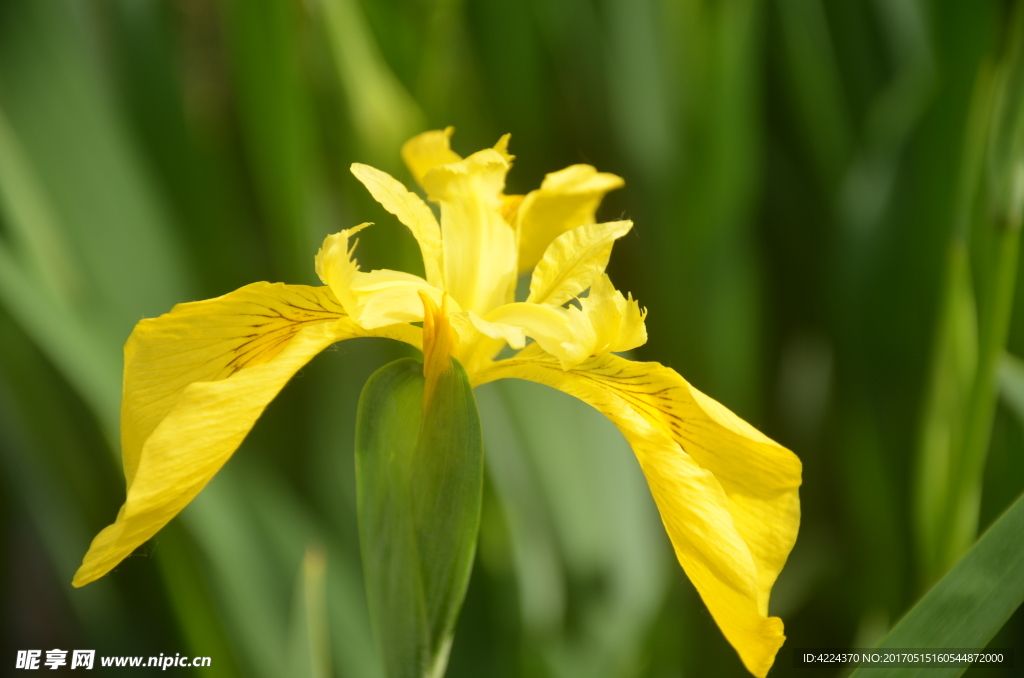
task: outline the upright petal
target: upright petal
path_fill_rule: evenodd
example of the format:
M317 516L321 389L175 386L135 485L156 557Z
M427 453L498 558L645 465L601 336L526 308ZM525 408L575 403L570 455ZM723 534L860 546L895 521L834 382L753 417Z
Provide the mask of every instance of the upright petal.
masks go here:
M122 453L128 489L127 498L115 521L95 538L72 582L79 587L104 575L178 513L203 488L237 448L264 409L298 369L331 343L356 336L386 336L418 344L419 329L409 326L390 327L371 334L351 322L329 289L257 282L217 299L178 305L169 314L139 322L125 346L124 393L122 403Z
M463 158L450 149L450 140L455 128L450 126L443 130L434 130L422 133L412 138L403 145L401 153L403 159L416 181L422 185L424 175L432 168L441 165L459 162Z
M516 221L519 242L518 269L521 273L532 269L541 258L550 243L562 233L579 226L594 223L596 210L605 194L624 185L623 179L613 174L598 173L594 167L580 164L546 175L540 189L530 192L518 207Z
M443 283L442 271L443 267L441 235L440 227L433 213L420 197L409 191L398 181L386 173L369 166L356 163L351 166L352 173L368 190L376 201L408 227L418 242L423 260L427 282L436 287L441 287Z
M483 316L491 309L512 300L516 278L516 256L515 234L501 214L504 183L509 167L508 155L494 149L487 149L473 154L461 162L434 167L425 174L422 181L430 199L440 203L444 261L445 289L464 310L471 310Z
M764 677L784 639L781 620L767 616L770 591L795 542L799 523L799 489L802 465L794 455L694 388L672 370L656 363L636 363L609 354L591 359L568 372L551 356L499 361L476 377L478 384L509 376L544 383L586 401L610 418L630 441L643 469L680 562L721 629L752 674Z
M546 304L560 306L588 288L594 280L604 273L615 240L625 235L632 227L632 221L617 221L607 223L578 226L558 236L547 248L543 257L534 270L532 275L528 303Z

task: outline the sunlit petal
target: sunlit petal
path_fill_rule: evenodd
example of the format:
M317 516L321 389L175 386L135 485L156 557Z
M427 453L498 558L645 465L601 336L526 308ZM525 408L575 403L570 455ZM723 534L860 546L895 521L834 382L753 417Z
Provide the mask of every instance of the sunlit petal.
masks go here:
M123 463L129 492L116 520L96 537L72 583L79 587L102 576L167 523L201 490L238 447L264 409L298 369L324 348L339 340L360 336L387 336L418 345L420 330L410 326L392 326L371 334L351 321L328 288L255 283L219 298L176 306L170 313L139 323L126 344L122 428Z

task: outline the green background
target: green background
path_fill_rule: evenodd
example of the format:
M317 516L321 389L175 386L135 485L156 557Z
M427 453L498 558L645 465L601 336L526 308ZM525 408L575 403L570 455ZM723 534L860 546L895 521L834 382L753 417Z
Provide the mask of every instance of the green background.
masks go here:
M419 131L455 125L454 150L467 155L512 132L508 193L529 192L547 173L581 161L625 177L626 187L607 196L600 219L633 218L636 229L616 245L609 270L615 283L647 306L650 341L634 357L663 362L799 455L804 465L801 535L771 598L788 636L771 675L820 675L792 667L792 647L873 647L965 549L1024 489L1021 371L1002 352L1024 356L1024 293L1017 294L1014 177L1021 160L1021 32L1010 2L945 0L0 0L0 465L2 660L9 668L17 649L92 648L100 655L211 655L207 676L382 676L365 611L356 524L352 443L359 391L372 371L407 352L383 340L352 340L320 355L283 391L224 470L183 514L103 580L76 591L69 582L93 535L113 519L125 495L117 439L122 344L137 320L259 280L316 284L312 257L324 235L369 220L378 224L359 236L362 268L421 269L415 242L347 173L350 162L366 162L411 182L398 157L399 144ZM480 544L447 675L563 678L725 676L746 674L674 559L637 465L613 426L586 406L535 385L507 382L478 389L487 460ZM1024 617L1018 609L991 643L1024 659ZM927 472L945 463L943 440L953 440L952 490ZM943 531L952 516L967 515L967 542ZM934 511L914 499L927 491L940 498ZM1005 619L980 619L985 640ZM1012 669L974 670L967 675L1015 675Z

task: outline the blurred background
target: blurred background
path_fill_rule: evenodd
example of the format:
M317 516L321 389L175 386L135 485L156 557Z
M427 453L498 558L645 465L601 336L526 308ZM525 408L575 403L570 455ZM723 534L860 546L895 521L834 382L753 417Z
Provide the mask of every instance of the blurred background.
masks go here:
M422 130L455 125L454 150L467 155L512 132L509 193L526 193L548 173L582 161L626 178L626 187L607 196L600 219L633 218L637 228L615 247L612 280L647 306L650 340L634 357L663 362L799 455L804 464L801 535L771 599L788 637L772 675L818 675L792 666L791 647L872 647L1024 489L1023 370L1002 349L1024 357L1024 291L1015 291L1019 205L1010 171L1020 158L1020 23L1002 0L141 0L0 0L0 565L3 662L24 648L95 648L100 655L211 655L205 676L382 677L366 618L355 523L352 442L357 398L367 376L403 350L382 340L350 340L313 360L273 403L234 458L191 506L111 575L78 591L69 583L93 535L113 520L125 494L117 431L122 345L137 320L259 280L317 284L312 259L324 235L369 220L379 224L360 236L363 268L422 269L413 239L349 176L349 163L364 161L412 183L397 154L401 143ZM453 648L449 677L615 678L747 675L676 563L637 465L620 434L589 407L540 386L506 381L478 389L489 468L478 557ZM1018 609L991 643L1024 654L1024 617Z

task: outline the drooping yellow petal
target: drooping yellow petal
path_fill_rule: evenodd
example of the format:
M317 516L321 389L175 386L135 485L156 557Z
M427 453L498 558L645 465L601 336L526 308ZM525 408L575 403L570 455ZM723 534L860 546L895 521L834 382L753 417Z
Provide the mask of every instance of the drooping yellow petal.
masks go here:
M218 298L176 305L170 313L138 323L124 346L125 365L121 411L122 456L127 482L132 482L144 442L171 408L184 388L193 382L225 379L242 369L267 362L280 352L302 327L320 323L332 323L345 316L345 312L327 288L265 283L251 284Z
M519 242L518 269L520 273L528 271L536 265L551 242L562 233L579 226L594 223L596 210L605 194L624 185L623 179L613 174L599 173L593 166L580 164L546 175L540 189L528 193L516 211L516 227Z
M782 621L767 615L770 591L795 542L799 523L799 489L802 467L797 457L688 384L675 371L655 363L639 363L604 354L567 371L551 356L499 361L475 377L477 384L511 376L546 384L588 402L611 419L631 443L643 469L680 562L721 629L751 673L762 678L766 674L784 640Z
M425 173L422 182L430 199L440 203L444 259L445 290L465 310L471 310L483 316L492 309L512 300L516 278L516 257L515 234L501 215L502 200L501 195L509 165L507 156L495 149L484 149L457 163L437 166Z
M401 150L402 158L417 182L423 185L423 176L431 169L437 166L452 163L459 162L463 158L450 149L450 139L454 131L454 126L445 129L428 131L415 136L404 144Z
M418 242L423 260L427 281L436 288L443 285L443 263L440 227L433 213L420 197L406 189L404 185L386 173L369 166L356 163L351 166L352 173L367 189L376 201L408 227Z
M73 581L77 587L99 578L160 529L200 491L238 447L263 410L296 371L320 351L336 341L358 336L387 336L418 345L420 329L409 326L394 326L370 333L351 322L329 288L256 283L215 299L179 305L166 315L140 322L126 344L122 426L123 461L128 488L127 499L116 520L96 537Z
M520 327L547 352L557 357L564 369L572 368L591 357L605 353L630 350L646 342L645 314L631 297L627 300L612 285L607 275L601 274L593 281L589 295L578 300L580 305L562 308L530 303L513 303L499 307L485 317L491 323Z
M617 221L607 223L578 226L558 236L548 247L532 274L528 303L545 304L560 306L587 289L596 278L604 273L615 240L625 235L632 227L632 221Z

